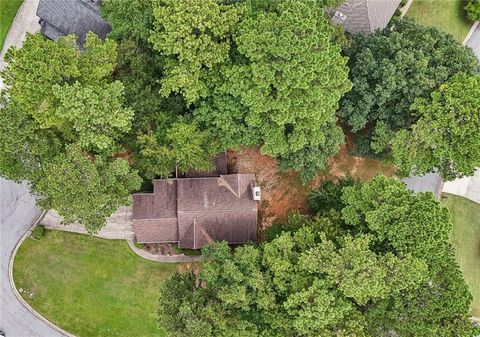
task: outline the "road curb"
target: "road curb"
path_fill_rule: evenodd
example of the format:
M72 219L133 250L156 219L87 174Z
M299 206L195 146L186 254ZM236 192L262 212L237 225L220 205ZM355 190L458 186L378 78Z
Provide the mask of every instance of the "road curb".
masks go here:
M462 43L463 46L466 45L466 44L479 24L480 22L480 21L475 21L469 31L467 35Z
M19 248L24 241L31 233L33 229L42 219L46 213L46 211L43 211L38 218L26 232L16 244L14 249L10 257L8 269L10 285L16 297L28 311L34 315L48 325L53 329L64 335L68 337L76 337L76 336L62 329L51 322L34 310L22 297L16 288L15 283L13 277L13 263L17 252Z

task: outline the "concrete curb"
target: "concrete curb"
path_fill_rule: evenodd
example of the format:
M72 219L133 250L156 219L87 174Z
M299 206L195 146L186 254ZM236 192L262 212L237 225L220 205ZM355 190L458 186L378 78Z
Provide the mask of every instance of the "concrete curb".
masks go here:
M407 2L400 10L402 14L401 13L401 18L403 18L406 14L408 11L410 7L413 2L413 0L408 0Z
M43 211L36 221L32 225L29 229L21 238L17 243L11 255L8 269L10 285L14 293L17 298L28 311L44 322L51 327L51 328L68 337L76 337L76 336L62 329L51 322L34 310L22 297L18 291L15 285L13 277L13 263L17 252L20 246L31 233L33 229L42 219L47 211Z
M466 45L466 44L479 24L480 22L480 21L475 21L469 31L467 35L462 43L463 46Z
M135 254L145 259L157 262L168 263L175 263L196 262L200 261L202 257L200 256L172 255L174 256L160 255L154 255L136 247L135 246L133 241L127 240L129 246Z

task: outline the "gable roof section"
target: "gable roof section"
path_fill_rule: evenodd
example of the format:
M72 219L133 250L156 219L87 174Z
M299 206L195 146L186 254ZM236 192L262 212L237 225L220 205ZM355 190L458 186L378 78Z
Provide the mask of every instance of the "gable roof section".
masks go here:
M332 23L343 25L346 31L352 33L371 33L378 29L382 29L386 27L402 0L347 0L345 3L336 8L329 11L329 12L332 17ZM334 14L337 12L343 14L339 16Z
M255 176L250 174L232 174L219 177L193 178L154 180L154 193L139 193L133 195L133 217L134 229L138 242L148 243L159 242L178 242L181 248L197 249L215 240L224 240L232 244L237 244L256 240L257 222L257 204L252 197L251 187L255 187Z
M99 13L100 4L100 0L40 0L37 10L37 14L41 19L41 32L50 39L55 40L64 35L75 34L77 38L78 45L82 46L85 42L86 35L90 30L103 39L111 30L110 25L102 19Z

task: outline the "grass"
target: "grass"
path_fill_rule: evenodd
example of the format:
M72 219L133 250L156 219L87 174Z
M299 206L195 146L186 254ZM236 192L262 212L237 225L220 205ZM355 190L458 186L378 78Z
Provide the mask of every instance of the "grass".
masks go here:
M472 311L472 316L480 317L480 215L480 205L463 197L447 194L445 194L446 198L441 202L451 211L452 219L454 225L451 240L456 250L456 257L466 281L473 296Z
M458 42L462 43L468 32L472 24L466 18L465 12L463 8L464 4L464 0L413 0L413 2L407 13L407 16L412 18L419 23L426 26L434 26L453 35Z
M1 16L0 25L0 50L2 49L6 35L11 24L21 4L22 4L23 0L0 0L0 18Z
M13 275L17 289L23 289L22 295L29 304L42 315L57 325L79 337L136 336L140 337L155 336L164 336L164 332L157 327L156 314L160 285L178 266L174 264L163 264L142 259L132 252L125 241L105 240L84 235L50 230L45 230L44 236L39 240L27 239L21 246L15 258Z

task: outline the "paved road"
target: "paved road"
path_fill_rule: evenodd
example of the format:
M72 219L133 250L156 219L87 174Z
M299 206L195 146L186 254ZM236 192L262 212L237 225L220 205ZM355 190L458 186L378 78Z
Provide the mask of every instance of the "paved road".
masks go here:
M62 337L63 335L59 333L27 310L23 305L15 296L13 291L10 286L8 268L11 255L17 243L24 234L38 217L42 213L36 206L35 199L31 196L25 183L19 184L0 178L0 200L1 198L0 219L1 242L0 257L0 328L5 332L8 337Z
M480 59L480 24L479 24L467 42L466 45L472 48L477 57Z

